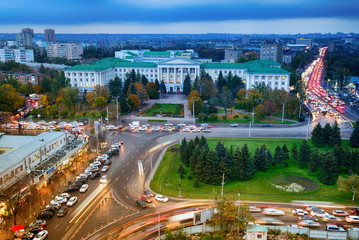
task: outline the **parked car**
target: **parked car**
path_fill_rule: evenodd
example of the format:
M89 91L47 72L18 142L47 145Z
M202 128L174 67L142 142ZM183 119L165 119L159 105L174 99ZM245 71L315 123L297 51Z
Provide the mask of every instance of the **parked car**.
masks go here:
M297 224L300 226L305 227L310 227L308 228L315 227L320 227L321 225L320 223L310 220L301 220L303 221L299 221Z
M142 200L137 200L136 202L136 206L140 207L141 208L146 208L147 207L146 203Z
M311 216L315 217L322 218L327 215L330 215L326 212L322 211L311 211Z
M65 191L66 193L78 191L79 189L79 187L73 185L71 186L67 189Z
M249 206L249 211L252 213L258 213L262 211L261 208L259 208L255 206Z
M57 209L61 208L61 204L55 201L51 201L51 203L46 206L46 208L51 207Z
M203 130L202 131L202 132L207 133L211 133L211 130L209 129L205 129Z
M317 221L319 220L315 217L312 217L308 215L301 215L303 216L299 216L299 220L308 220Z
M111 165L112 163L112 161L110 160L106 160L104 163L104 165Z
M296 209L292 210L293 215L297 216L308 215L308 212L304 210L300 209Z
M255 220L255 224L268 225L284 225L284 222L278 219L266 217L262 218L257 219L259 220Z
M46 226L47 225L47 221L45 220L40 220L42 219L38 220L37 220L29 224L29 227L31 227L35 225Z
M324 222L335 221L342 221L340 218L333 215L327 215L322 218L322 219Z
M44 211L36 217L38 218L36 219L47 219L51 218L54 214L53 212L45 210L46 211Z
M349 215L348 212L341 210L335 210L332 212L334 216L337 216L344 217Z
M151 203L152 201L151 197L147 195L143 195L141 196L141 200L142 200L148 203Z
M109 168L109 166L105 165L107 166L104 166L102 167L101 172L107 172Z
M31 226L30 228L30 225L28 231L32 233L36 233L35 234L43 230L44 230L44 226L38 225L35 225Z
M68 201L66 205L70 207L71 207L78 201L78 197L74 197L76 196L72 197L68 200Z
M239 127L239 124L235 123L230 125L232 127Z
M103 175L100 180L100 183L104 183L102 184L107 183L107 175Z
M61 217L65 216L68 211L68 208L66 206L62 206L64 207L61 207L57 213L57 217Z
M350 211L350 215L359 215L359 208L352 208Z
M267 208L263 209L262 213L266 215L277 216L281 215L285 215L285 212L283 210L272 208Z
M262 127L271 127L271 124L262 124Z
M155 195L149 190L147 188L145 191L144 189L144 194L149 196L152 197Z
M359 216L353 215L349 215L347 216L346 216L345 220L349 223L359 223Z
M335 232L345 232L344 228L342 227L336 226L338 225L331 224L327 224L326 227L326 231Z
M169 198L162 195L157 195L156 194L155 199L160 202L164 202L164 203L169 201Z
M32 239L35 240L41 240L45 239L48 235L48 231L46 230L44 230L36 234L36 236Z
M55 199L55 201L61 204L63 204L67 202L67 198L62 197L58 196L56 196Z
M309 212L314 211L325 211L321 208L316 206L311 205L313 206L309 206L305 209Z
M63 193L58 196L60 197L69 199L67 198L70 198L70 194L68 193Z
M88 190L89 186L88 184L83 184L80 189L79 191L80 193L84 193Z
M95 172L90 175L90 179L94 179L100 177L101 175L101 173L97 172Z

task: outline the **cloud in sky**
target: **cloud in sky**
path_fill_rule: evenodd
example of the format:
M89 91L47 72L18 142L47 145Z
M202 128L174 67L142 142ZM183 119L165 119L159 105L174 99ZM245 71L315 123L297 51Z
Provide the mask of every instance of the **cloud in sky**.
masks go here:
M328 32L345 31L340 28L350 29L354 32L359 32L359 5L357 0L314 0L193 0L73 0L64 0L58 1L38 0L34 1L26 0L18 0L2 3L0 10L0 33L11 27L19 26L30 27L43 25L52 26L58 29L65 28L71 29L76 26L80 26L77 32L84 32L82 26L102 26L99 32L103 31L107 32L115 26L119 28L130 26L140 29L152 26L165 26L169 25L182 26L181 30L191 29L195 26L205 25L209 22L219 25L224 22L231 22L230 26L235 27L234 22L245 22L253 24L252 31L259 33L263 32L258 23L265 24L273 28L272 32L276 32L276 28L283 27L286 32L293 32L293 28L300 27L301 22L307 22L310 18L313 26L309 29L314 29L318 32ZM332 26L324 26L316 20L325 19L331 22ZM222 32L222 28L212 28L211 32ZM296 24L289 25L287 20L296 20ZM17 28L9 32L18 32ZM159 33L165 29L158 28ZM192 22L193 26L185 25ZM265 22L272 22L271 26ZM298 29L294 32L303 32ZM284 20L287 24L280 23Z

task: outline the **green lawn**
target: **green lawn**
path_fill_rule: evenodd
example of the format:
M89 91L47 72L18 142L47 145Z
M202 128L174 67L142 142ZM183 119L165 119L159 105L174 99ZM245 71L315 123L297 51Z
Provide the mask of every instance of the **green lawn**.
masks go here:
M139 116L155 116L158 114L162 114L168 117L183 117L184 112L183 107L183 105L179 104L163 104L157 103L153 105L148 109L140 113Z
M266 201L273 201L288 202L296 200L329 201L344 204L353 204L350 200L352 195L339 193L336 186L327 186L319 183L319 190L308 193L288 193L275 188L271 183L272 179L281 175L286 175L301 176L317 182L316 173L310 173L305 169L299 169L293 162L289 162L289 167L279 166L271 167L268 172L258 172L253 179L243 182L227 182L224 187L224 194L232 194L236 197L239 192L241 195L241 200ZM179 192L178 182L181 181L181 191L184 198L202 198L213 199L215 193L220 194L221 190L221 186L206 185L201 183L199 188L193 188L194 179L188 181L188 176L191 175L190 169L185 167L185 178L180 180L179 179L178 169L180 164L178 145L171 147L175 150L171 150L167 151L161 163L158 168L150 185L155 192L170 196L178 196ZM252 154L257 146L264 144L270 149L273 155L276 146L286 143L289 149L294 144L300 145L302 139L257 139L225 138L211 138L207 141L212 149L220 139L227 147L232 146L241 146L245 143L247 143ZM348 141L344 141L344 147L348 147ZM326 151L323 147L320 151Z

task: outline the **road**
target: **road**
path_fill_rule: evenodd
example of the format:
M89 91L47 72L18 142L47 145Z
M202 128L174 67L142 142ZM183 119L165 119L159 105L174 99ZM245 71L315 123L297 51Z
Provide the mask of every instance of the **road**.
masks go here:
M150 132L119 132L115 131L107 133L107 138L109 143L115 142L119 140L123 140L125 144L121 147L119 156L112 156L112 164L107 174L109 181L107 185L100 184L98 180L89 180L90 189L84 194L77 193L74 195L79 196L79 201L69 212L65 217L50 220L47 228L50 232L48 239L61 239L65 240L74 239L81 239L110 222L116 221L123 222L141 215L143 211L138 209L133 202L140 198L152 171L159 162L160 156L163 152L164 147L177 142L184 138L188 139L203 135L207 137L248 137L249 133L253 137L297 138L306 138L308 134L308 129L313 128L314 123L310 126L305 125L287 128L280 128L272 127L268 128L256 127L250 129L246 127L233 128L229 127L213 127L211 133L168 133L158 132L154 133ZM139 170L139 160L143 167L143 175ZM343 132L343 137L350 137L350 132ZM145 212L155 210L151 205Z

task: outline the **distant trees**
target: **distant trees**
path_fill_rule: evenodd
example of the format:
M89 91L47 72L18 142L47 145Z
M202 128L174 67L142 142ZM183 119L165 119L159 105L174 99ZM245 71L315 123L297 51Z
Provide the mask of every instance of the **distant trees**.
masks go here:
M354 127L353 131L350 137L349 142L350 146L354 148L359 148L359 120L357 120Z
M312 132L312 136L311 139L313 144L318 147L329 146L329 147L340 146L342 145L340 129L338 123L335 121L333 128L328 122L323 129L319 122L314 128Z

